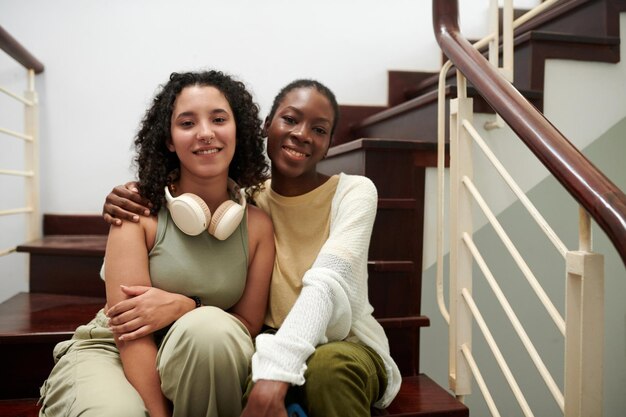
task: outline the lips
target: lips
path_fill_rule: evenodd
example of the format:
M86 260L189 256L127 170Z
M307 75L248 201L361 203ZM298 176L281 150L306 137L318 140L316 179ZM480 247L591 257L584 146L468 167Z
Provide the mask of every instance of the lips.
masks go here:
M216 148L212 148L208 149L200 149L192 152L195 154L198 155L208 155L217 153L222 149Z
M301 158L306 158L310 156L311 155L297 150L293 148L285 146L281 148L284 150L290 155L296 158L303 159Z

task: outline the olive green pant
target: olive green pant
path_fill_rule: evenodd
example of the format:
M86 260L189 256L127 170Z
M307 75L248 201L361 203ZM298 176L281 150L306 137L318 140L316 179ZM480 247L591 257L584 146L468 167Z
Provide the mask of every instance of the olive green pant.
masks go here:
M384 393L387 383L387 379L384 363L378 354L371 348L362 344L344 341L337 341L318 346L314 352L307 361L307 369L304 374L306 383L302 386L292 386L289 390L286 400L287 405L296 402L304 409L308 417L363 417L370 416L370 408ZM244 396L244 405L254 385L250 375L247 388Z
M253 343L247 330L240 321L222 310L214 307L200 307L186 314L174 323L164 334L160 343L155 365L161 378L161 387L164 394L173 404L173 417L240 417L242 391L248 375L249 362L253 352ZM56 364L41 390L41 402L40 417L66 417L70 416L93 417L148 417L147 411L140 396L124 375L122 364L112 335L107 326L107 320L101 310L92 322L78 328L72 340L59 343L54 352Z

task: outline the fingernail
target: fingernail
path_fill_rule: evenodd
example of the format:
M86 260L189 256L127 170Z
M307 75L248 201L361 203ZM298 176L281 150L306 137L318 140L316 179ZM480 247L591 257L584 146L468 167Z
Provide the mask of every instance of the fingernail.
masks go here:
M130 190L136 193L140 192L139 191L137 188L133 188Z
M116 218L115 223L116 225L120 225L121 224L121 220L117 219Z
M138 222L139 220L139 216L135 215L134 214L132 218L134 222Z
M149 216L150 214L150 210L145 210L144 213L145 216Z

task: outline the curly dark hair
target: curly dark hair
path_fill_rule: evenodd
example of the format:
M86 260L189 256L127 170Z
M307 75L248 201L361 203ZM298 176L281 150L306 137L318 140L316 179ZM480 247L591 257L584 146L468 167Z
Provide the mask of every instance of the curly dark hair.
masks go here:
M215 87L224 95L233 111L236 124L236 146L234 155L229 167L229 177L233 179L241 186L246 187L249 199L269 176L269 166L263 152L264 147L258 106L255 102L243 83L222 72L212 70L199 72L172 73L168 81L155 96L141 123L139 131L134 142L136 153L135 160L139 181L138 185L141 195L153 203L152 213L156 213L165 202L164 189L175 177L181 163L176 154L168 150L167 143L171 138L171 119L176 98L185 87L197 85Z

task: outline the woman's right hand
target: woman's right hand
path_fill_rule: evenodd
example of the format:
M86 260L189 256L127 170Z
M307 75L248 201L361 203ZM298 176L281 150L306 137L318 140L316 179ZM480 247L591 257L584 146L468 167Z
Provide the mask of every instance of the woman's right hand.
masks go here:
M122 224L122 220L128 220L134 222L139 222L139 215L149 216L150 212L149 207L151 206L150 202L139 194L138 188L136 182L129 182L124 185L116 186L107 196L103 208L103 216L105 221L111 225L118 226Z

